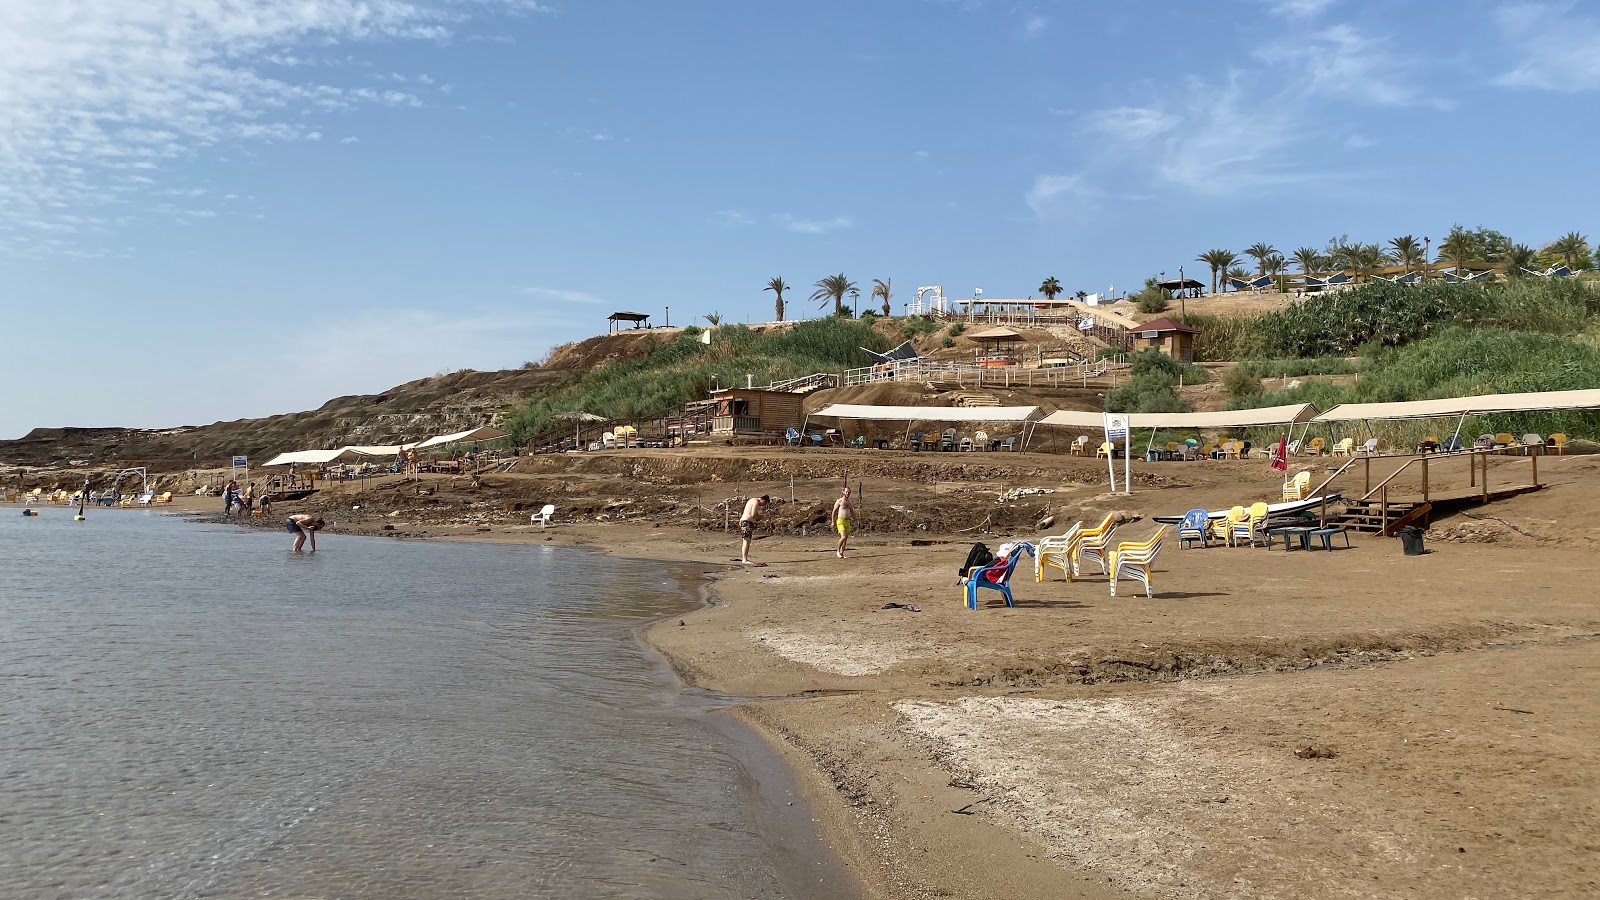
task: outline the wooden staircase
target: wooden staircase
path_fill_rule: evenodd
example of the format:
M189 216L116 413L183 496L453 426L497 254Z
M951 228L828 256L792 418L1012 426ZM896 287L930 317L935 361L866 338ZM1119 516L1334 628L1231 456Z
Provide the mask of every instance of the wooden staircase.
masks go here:
M1432 504L1426 501L1390 501L1385 508L1378 500L1355 500L1347 504L1344 511L1330 518L1331 524L1341 525L1348 530L1385 536L1392 536L1402 527L1409 525L1428 526L1432 511Z

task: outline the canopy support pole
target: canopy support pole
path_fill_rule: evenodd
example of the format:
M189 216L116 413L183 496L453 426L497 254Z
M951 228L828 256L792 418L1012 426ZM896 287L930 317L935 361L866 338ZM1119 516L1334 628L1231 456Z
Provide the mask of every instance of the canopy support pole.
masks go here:
M1463 413L1458 422L1458 425L1453 438L1454 445L1458 448L1460 447L1460 436L1467 414Z

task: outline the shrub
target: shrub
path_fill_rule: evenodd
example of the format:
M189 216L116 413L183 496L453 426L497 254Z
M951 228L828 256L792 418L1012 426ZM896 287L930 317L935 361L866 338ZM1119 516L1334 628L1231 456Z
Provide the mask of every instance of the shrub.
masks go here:
M1129 381L1109 391L1105 399L1106 411L1132 413L1155 412L1185 412L1190 408L1177 393L1175 379L1156 372L1133 376Z
M1141 312L1150 314L1165 312L1170 304L1170 295L1164 290L1157 287L1147 287L1134 297L1134 301Z
M947 335L941 338L940 345L944 348L949 348L953 346L955 342L953 337Z
M1222 380L1222 386L1230 398L1238 399L1260 394L1263 390L1261 378L1250 367L1239 365L1226 371Z
M929 317L920 316L908 319L902 330L902 334L906 339L911 340L934 333L939 329L939 325Z
M1195 338L1195 358L1200 361L1228 361L1245 359L1259 352L1260 339L1255 316L1217 316L1191 313L1177 320L1198 329L1200 333Z
M1270 378L1293 377L1311 375L1328 375L1351 374L1358 372L1360 367L1343 357L1313 357L1300 359L1252 359L1241 363L1240 368L1246 369L1257 378Z
M964 332L965 328L965 323L957 322L950 325L948 330L948 334L953 337L958 336Z

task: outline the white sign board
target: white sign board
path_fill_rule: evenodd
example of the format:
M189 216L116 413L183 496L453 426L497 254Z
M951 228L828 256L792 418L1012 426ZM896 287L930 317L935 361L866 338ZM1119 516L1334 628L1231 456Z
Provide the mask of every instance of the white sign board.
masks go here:
M247 456L232 456L232 467L236 469L244 468L248 468L248 460Z
M1125 414L1116 414L1106 413L1104 417L1105 441L1114 445L1119 441L1123 441L1125 447L1131 448L1129 437L1129 417ZM1131 452L1124 451L1124 491L1131 494ZM1116 477L1115 468L1116 450L1113 445L1112 451L1108 456L1108 468L1110 479L1110 488L1112 493L1116 493Z

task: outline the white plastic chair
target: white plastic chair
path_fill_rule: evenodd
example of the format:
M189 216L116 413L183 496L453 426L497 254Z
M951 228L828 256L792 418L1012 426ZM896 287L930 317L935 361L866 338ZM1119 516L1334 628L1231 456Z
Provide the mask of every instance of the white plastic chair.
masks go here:
M538 524L543 528L547 528L556 510L554 504L547 504L537 513L531 515L531 523Z
M1075 545L1079 539L1083 524L1081 520L1060 536L1048 536L1041 539L1036 547L1035 562L1035 570L1036 582L1043 582L1047 565L1059 568L1069 582L1073 580L1071 557Z

